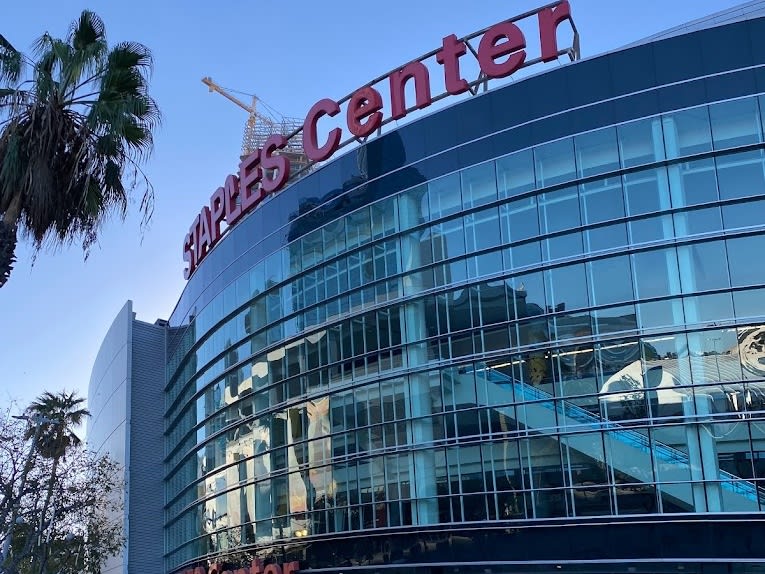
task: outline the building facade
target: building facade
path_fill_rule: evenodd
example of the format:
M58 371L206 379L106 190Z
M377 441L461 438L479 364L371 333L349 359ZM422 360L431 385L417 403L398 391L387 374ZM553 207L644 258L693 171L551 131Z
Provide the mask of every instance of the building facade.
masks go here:
M121 466L125 489L117 501L123 524L123 532L128 543L121 555L110 558L102 567L103 574L123 574L155 571L163 556L163 527L160 510L164 502L162 452L164 424L163 393L166 339L168 335L167 323L162 321L152 324L136 320L131 301L127 301L115 318L102 343L93 366L88 392L88 407L92 415L88 422L87 443L89 449L101 455L107 455Z
M257 558L276 565L298 560L300 568L336 572L755 572L765 560L765 265L765 3L754 3L608 54L564 65L449 106L358 147L287 187L230 229L194 272L169 322L164 397L165 456L164 559L167 573L220 563L233 570Z

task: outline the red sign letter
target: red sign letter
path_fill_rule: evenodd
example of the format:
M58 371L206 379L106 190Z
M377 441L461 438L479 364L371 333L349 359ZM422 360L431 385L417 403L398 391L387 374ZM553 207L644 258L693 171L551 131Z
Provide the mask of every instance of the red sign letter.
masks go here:
M448 93L454 95L463 93L469 89L468 82L460 76L459 58L467 52L466 44L462 41L458 41L456 36L453 34L444 38L443 39L442 49L436 53L436 60L444 66L445 86Z
M262 198L261 191L255 188L262 178L262 171L260 165L260 149L246 156L240 163L239 168L239 190L240 194L242 215L246 213L252 208L259 203Z
M183 259L189 264L184 270L184 279L188 280L195 270L195 261L194 244L192 238L192 233L187 233L184 240Z
M484 35L479 43L478 57L480 68L489 78L500 78L505 77L513 73L523 64L526 54L524 49L526 45L522 31L515 25L509 22L505 22L492 26ZM496 59L507 55L511 55L504 63L496 63ZM507 40L498 45L497 42L503 39Z
M538 13L541 48L541 57L543 62L548 62L557 59L558 55L557 38L556 34L557 26L565 19L571 20L570 6L568 0L565 0L553 8L545 8Z
M411 78L415 78L416 107L421 108L428 107L431 103L431 97L428 68L419 61L408 64L401 69L397 71L392 72L390 76L390 90L392 114L392 118L397 119L403 118L406 114L405 94L404 92L406 82Z
M294 574L299 571L300 565L298 561L294 561L283 564L283 574Z
M198 221L197 250L197 261L200 261L207 253L212 246L210 230L210 211L208 207L204 206L201 211Z
M224 185L225 207L225 217L229 227L241 217L241 206L236 202L240 192L238 176L229 175L226 180Z
M336 151L339 146L341 135L341 129L335 128L329 132L327 141L322 147L318 147L317 138L317 124L319 119L324 115L331 117L337 115L340 111L339 105L333 100L326 98L316 103L309 111L305 119L303 127L303 144L305 153L308 158L313 161L322 161L328 158Z
M261 154L261 166L265 174L262 180L262 189L264 193L269 193L280 190L288 180L290 170L288 157L281 155L273 155L276 150L284 148L287 144L287 140L283 135L275 134L269 137L265 142ZM274 176L274 169L276 172Z
M375 89L371 87L365 87L356 91L351 98L348 105L347 114L347 124L350 132L357 137L365 137L369 135L379 127L382 120L382 99L380 93ZM360 121L366 118L370 118L365 122Z
M225 214L225 195L224 188L220 187L213 193L210 199L211 227L210 231L211 235L211 242L213 246L220 239L220 226Z

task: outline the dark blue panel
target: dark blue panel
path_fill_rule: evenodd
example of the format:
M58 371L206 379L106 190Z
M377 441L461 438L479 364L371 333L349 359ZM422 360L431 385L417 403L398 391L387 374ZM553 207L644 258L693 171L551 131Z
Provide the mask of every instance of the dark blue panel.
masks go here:
M606 56L597 58L566 66L560 71L566 78L566 84L568 88L568 108L574 108L595 101L611 98L615 94L612 88L611 77L610 58Z
M491 107L491 100L483 95L478 95L469 98L460 104L461 113L458 115L457 122L458 138L460 142L467 142L473 140L489 133L495 129L494 122L493 111Z
M425 150L425 137L423 128L418 124L414 124L405 126L398 131L404 147L405 153L405 158L407 163L411 163L423 157Z
M748 35L750 43L752 62L754 64L765 64L765 43L762 38L765 38L765 19L761 18L754 20L747 21Z
M727 70L733 66L742 68L750 66L752 62L751 42L749 36L749 27L745 21L727 26L717 27L704 31L701 40L701 55L705 74L712 74Z
M703 104L706 100L706 93L704 80L697 80L658 88L658 96L659 110L662 112Z
M656 85L656 77L653 47L650 43L649 44L614 53L608 56L613 95L627 94L652 87Z
M454 149L440 154L439 154L415 166L420 173L428 180L433 179L442 175L455 171L458 167L459 163L458 150Z
M657 85L661 85L703 75L704 71L701 58L701 47L698 33L673 37L653 44Z
M614 117L614 107L612 101L607 101L570 112L566 115L570 127L571 133L578 133L613 124L622 119Z
M708 78L705 80L707 101L712 102L718 100L732 98L755 93L758 91L757 88L756 75L754 70L742 70L734 73L721 75Z
M497 157L521 149L531 146L532 128L530 124L525 124L514 128L498 133L490 138L494 156Z
M457 131L457 121L460 111L457 107L453 106L444 110L440 111L437 115L429 117L426 125L425 142L425 149L426 155L430 155L457 145L459 142Z
M765 68L756 68L752 70L754 78L755 84L755 89L757 93L765 92Z
M534 123L531 127L532 129L532 142L536 144L552 140L571 134L570 119L568 114L560 114Z
M495 129L499 129L520 124L527 121L531 118L531 106L532 93L527 82L520 82L495 91L489 94L491 98L492 109L495 122Z
M460 168L468 167L475 164L485 161L494 157L493 151L494 147L491 139L487 137L473 142L458 148L458 157Z
M569 109L569 88L567 80L564 74L560 73L563 70L557 70L540 75L534 78L534 91L530 98L530 110L533 117L538 118L560 111Z
M658 95L656 89L632 96L617 99L612 102L614 119L618 122L623 122L643 117L654 115L659 112Z

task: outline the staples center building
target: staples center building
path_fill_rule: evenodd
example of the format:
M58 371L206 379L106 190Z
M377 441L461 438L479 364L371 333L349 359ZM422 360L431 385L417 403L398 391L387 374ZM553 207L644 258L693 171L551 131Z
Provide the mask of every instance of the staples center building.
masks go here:
M658 572L757 572L765 560L765 135L765 2L759 0L599 57L577 61L578 40L567 1L522 16L539 27L541 54L528 54L512 23L499 24L468 39L445 38L430 74L443 70L448 95L471 90L529 64L562 59L540 73L456 102L368 140L288 181L290 163L278 136L242 163L195 218L183 246L189 282L169 320L150 325L134 320L129 303L114 322L96 361L90 386L91 446L110 452L125 463L127 551L111 568L113 572L287 572L308 570L347 573ZM342 101L322 100L308 114L302 136L308 159L328 160L348 133L364 138L387 123L380 93L373 82ZM391 116L436 100L415 63L389 74ZM459 57L478 59L483 74L474 82L459 80ZM341 109L347 121L340 132L318 133ZM558 45L563 30L574 32L571 49Z

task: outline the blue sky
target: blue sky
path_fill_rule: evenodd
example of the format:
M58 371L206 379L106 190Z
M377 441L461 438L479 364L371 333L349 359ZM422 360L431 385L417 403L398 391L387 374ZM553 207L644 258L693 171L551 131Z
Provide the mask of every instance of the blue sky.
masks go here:
M149 321L169 316L184 286L181 244L190 223L210 194L237 165L246 113L216 94L211 94L199 80L208 74L221 85L257 95L285 115L302 117L315 102L325 96L338 99L379 75L439 46L445 35L462 36L542 4L545 0L392 0L364 3L341 0L310 1L236 0L169 2L141 0L84 3L76 0L5 3L0 31L18 48L29 52L33 40L45 31L61 36L83 8L92 9L104 19L110 42L129 40L145 43L154 52L155 66L151 87L165 118L156 136L155 152L144 168L155 186L156 202L152 225L141 232L136 203L127 221L110 220L86 262L78 245L40 253L33 265L31 248L22 242L17 250L18 264L8 284L0 290L0 408L13 399L24 406L45 390L75 389L86 397L91 368L101 341L113 319L127 299L132 299L139 319ZM582 57L596 55L676 25L741 3L735 0L665 1L570 0L573 16L580 34Z

